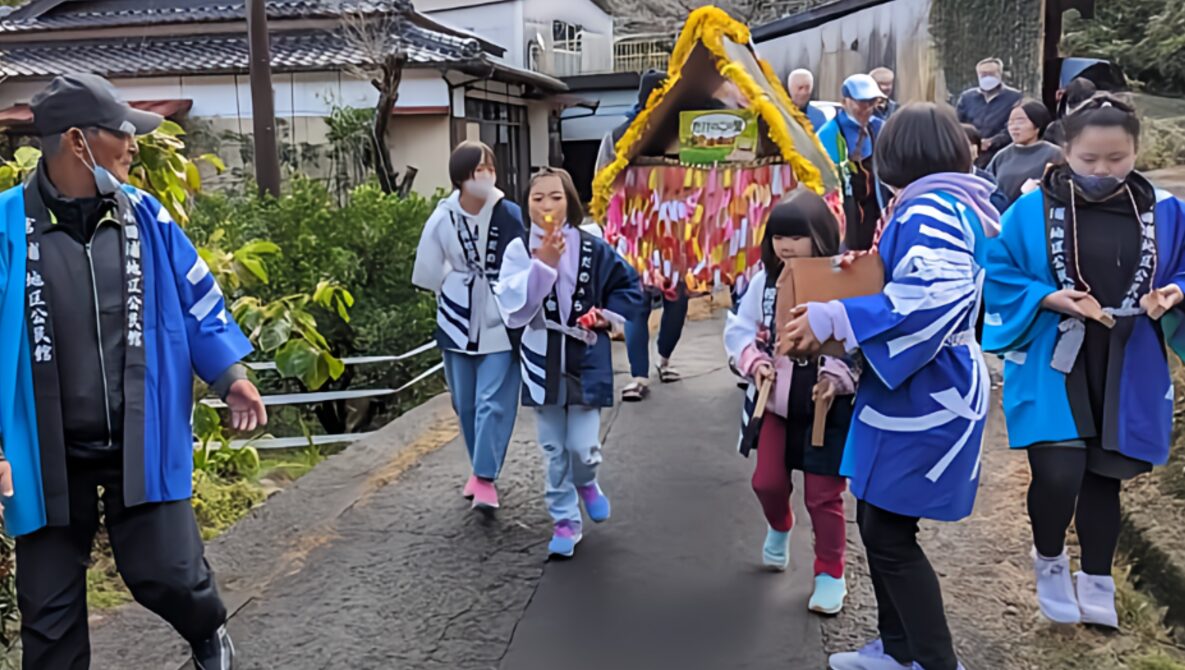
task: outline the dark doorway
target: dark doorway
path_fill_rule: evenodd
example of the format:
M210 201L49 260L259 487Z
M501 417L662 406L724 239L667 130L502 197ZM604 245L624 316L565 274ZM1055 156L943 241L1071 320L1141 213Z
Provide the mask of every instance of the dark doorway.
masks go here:
M496 101L467 98L465 104L466 122L479 124L480 140L494 149L497 172L497 186L515 201L522 202L529 169L529 134L527 130L527 115L525 107Z

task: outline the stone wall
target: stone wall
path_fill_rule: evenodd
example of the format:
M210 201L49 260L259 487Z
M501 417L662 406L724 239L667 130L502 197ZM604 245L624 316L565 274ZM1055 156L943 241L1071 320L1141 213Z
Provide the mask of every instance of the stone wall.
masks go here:
M1008 84L1038 98L1041 93L1042 64L1043 0L933 0L931 15L931 31L938 49L948 88L956 96L961 91L976 84L975 64L984 58L996 56L1004 60Z

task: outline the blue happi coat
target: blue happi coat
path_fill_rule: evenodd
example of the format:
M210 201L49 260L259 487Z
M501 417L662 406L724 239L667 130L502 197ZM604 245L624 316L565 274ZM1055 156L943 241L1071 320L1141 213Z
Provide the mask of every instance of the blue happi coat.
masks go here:
M1137 305L1127 305L1111 311L1117 319L1133 319L1129 336L1120 353L1112 351L1112 362L1121 362L1117 395L1118 411L1103 418L1104 435L1097 435L1094 421L1075 416L1067 386L1068 375L1053 366L1059 335L1073 321L1040 306L1043 299L1063 286L1051 262L1051 250L1064 238L1050 233L1051 223L1066 219L1056 207L1047 213L1047 201L1041 189L1021 197L1003 216L1001 236L992 242L988 253L984 348L1005 354L1003 403L1011 447L1021 448L1040 443L1101 438L1103 447L1158 466L1168 459L1173 416L1174 392L1166 357L1165 343L1180 355L1185 351L1185 329L1181 329L1183 312L1180 306L1163 317L1159 323L1147 317ZM1185 202L1158 189L1154 211L1145 213L1142 221L1146 243L1155 248L1155 274L1150 285L1159 288L1175 283L1185 291Z
M981 445L991 383L974 333L984 273L983 262L986 237L974 212L944 192L930 192L899 203L878 248L885 264L885 288L880 294L842 300L855 338L867 364L859 386L841 473L850 478L854 496L885 510L904 515L951 521L970 515L978 484Z
M128 286L128 362L125 372L124 484L126 504L183 500L192 495L192 444L193 374L211 383L253 349L230 315L213 276L188 238L154 197L127 185L117 197L126 246L125 257L133 283ZM25 189L19 186L0 194L0 437L13 470L14 498L4 500L5 531L12 535L25 535L48 525L57 526L69 524L61 427L44 425L37 418L61 411L48 405L40 408L34 381L38 366L55 364L48 343L40 343L35 356L27 311L33 303L33 279L26 274L29 252Z
M606 242L584 230L565 225L568 248L558 270L548 268L532 256L522 239L513 240L507 248L495 293L508 328L523 328L520 351L523 383L522 403L529 407L553 406L561 403L591 407L612 407L614 399L612 346L608 332L587 332L578 326L578 319L594 308L605 310L610 318L633 319L644 310L645 300L637 273ZM570 307L565 308L557 293L570 289ZM574 280L574 286L562 287L566 265ZM537 241L541 232L536 226L533 236Z

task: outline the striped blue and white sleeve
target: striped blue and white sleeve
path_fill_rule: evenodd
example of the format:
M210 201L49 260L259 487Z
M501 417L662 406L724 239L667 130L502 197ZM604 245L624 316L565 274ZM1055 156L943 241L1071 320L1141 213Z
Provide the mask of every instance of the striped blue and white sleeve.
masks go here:
M949 337L968 327L968 318L976 308L979 292L977 280L978 267L975 260L975 234L969 222L947 201L936 195L925 195L903 204L887 227L880 249L886 268L886 284L882 292L876 295L842 300L855 338L869 365L888 387L897 388L935 357Z
M252 346L228 311L222 291L209 268L185 233L173 220L167 210L151 197L146 197L144 203L155 216L162 236L166 241L187 333L192 365L197 375L206 383L213 384L226 371L253 351Z

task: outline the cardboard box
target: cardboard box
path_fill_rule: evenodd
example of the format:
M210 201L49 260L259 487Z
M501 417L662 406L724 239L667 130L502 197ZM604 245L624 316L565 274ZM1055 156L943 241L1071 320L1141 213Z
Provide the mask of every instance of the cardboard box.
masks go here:
M879 254L868 254L858 257L846 268L840 267L839 258L798 258L786 263L777 283L778 297L778 311L776 315L777 335L781 334L790 320L790 315L794 307L811 302L826 302L839 299L872 295L882 291L884 284L884 266ZM841 344L833 339L823 343L823 354L842 356L844 352ZM778 338L776 350L779 355L789 355L789 345Z
M754 113L747 110L715 110L711 111L686 111L680 113L679 156L681 161L688 164L711 164L727 162L739 162L756 160L758 144L758 125Z

